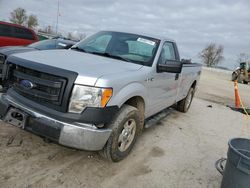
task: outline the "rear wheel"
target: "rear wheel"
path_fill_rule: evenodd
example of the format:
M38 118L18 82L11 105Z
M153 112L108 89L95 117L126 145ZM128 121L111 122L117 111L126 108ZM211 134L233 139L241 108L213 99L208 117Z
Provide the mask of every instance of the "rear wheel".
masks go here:
M106 144L104 148L100 153L101 155L111 161L116 162L117 162L123 159L129 154L132 149L134 145L140 129L140 115L138 109L134 107L128 105L124 105L113 121L109 126L112 130L112 131L111 135Z
M194 88L191 87L189 90L189 91L186 97L182 100L177 103L177 109L178 111L186 113L190 107L192 102L195 91Z

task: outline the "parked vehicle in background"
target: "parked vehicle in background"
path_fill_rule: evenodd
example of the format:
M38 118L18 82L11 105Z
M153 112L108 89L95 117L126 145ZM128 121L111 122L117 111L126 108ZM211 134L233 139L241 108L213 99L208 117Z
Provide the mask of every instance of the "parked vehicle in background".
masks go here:
M47 37L38 33L37 35L40 41L43 40L44 40L51 39Z
M45 40L34 43L27 46L27 47L32 48L39 50L45 50L62 49L67 49L71 48L75 43L76 45L76 41L75 41L68 39L60 37L55 37L57 38L49 39ZM1 54L1 49L0 52Z
M6 61L7 57L11 55L11 54L20 53L38 50L44 50L63 49L68 49L77 43L74 41L62 38L53 38L55 39L50 39L37 42L31 44L27 46L16 46L0 47L0 85L2 85L2 92L6 91L6 90L8 86L5 82L5 78L7 69L5 67L4 69L5 63L5 59Z
M19 46L28 45L37 41L38 41L38 38L34 31L30 29L20 25L4 22L0 21L0 47L7 46Z
M235 69L237 70L233 71L232 76L232 81L238 80L237 81L237 82L247 84L250 82L250 62L243 62L239 64L241 65L237 68Z
M57 50L35 51L11 55L6 61L8 67L7 80L11 86L6 93L0 97L0 118L13 125L53 140L63 145L84 150L100 151L103 156L112 161L119 161L125 158L132 149L138 136L145 127L144 120L175 104L177 109L182 112L187 112L190 106L197 87L201 72L201 65L186 61L182 62L175 41L163 37L110 31L102 31L76 44L69 50Z

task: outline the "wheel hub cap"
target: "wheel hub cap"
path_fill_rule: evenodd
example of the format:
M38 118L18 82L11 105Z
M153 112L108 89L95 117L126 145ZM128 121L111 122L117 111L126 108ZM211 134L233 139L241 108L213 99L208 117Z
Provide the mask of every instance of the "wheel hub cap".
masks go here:
M133 141L135 136L136 128L136 124L135 120L131 119L127 120L123 126L123 129L120 135L119 134L118 143L118 149L122 152L126 151L129 147Z

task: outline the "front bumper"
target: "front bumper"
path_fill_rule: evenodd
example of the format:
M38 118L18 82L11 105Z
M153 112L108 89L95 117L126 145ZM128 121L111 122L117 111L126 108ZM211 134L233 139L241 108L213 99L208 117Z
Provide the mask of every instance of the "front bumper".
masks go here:
M0 99L0 118L4 120L7 113L11 108L18 109L28 115L27 119L23 128L26 130L45 137L55 141L63 145L74 148L93 151L97 151L102 149L106 143L111 134L111 130L103 128L104 129L99 129L95 126L91 124L74 122L70 122L62 121L55 119L29 108L29 107L19 103L12 98L8 95L2 95Z

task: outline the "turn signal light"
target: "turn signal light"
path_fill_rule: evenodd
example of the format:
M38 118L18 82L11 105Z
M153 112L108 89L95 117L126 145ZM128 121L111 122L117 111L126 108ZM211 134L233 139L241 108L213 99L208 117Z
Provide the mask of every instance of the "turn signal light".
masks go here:
M102 93L101 106L101 107L105 107L106 105L109 101L112 96L113 91L111 90L113 89L103 89Z

